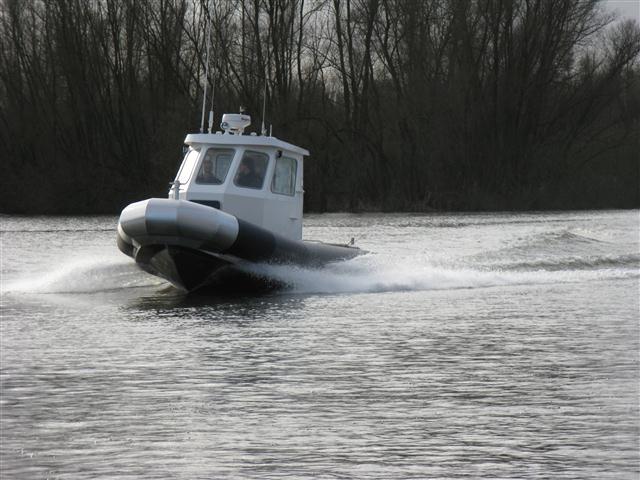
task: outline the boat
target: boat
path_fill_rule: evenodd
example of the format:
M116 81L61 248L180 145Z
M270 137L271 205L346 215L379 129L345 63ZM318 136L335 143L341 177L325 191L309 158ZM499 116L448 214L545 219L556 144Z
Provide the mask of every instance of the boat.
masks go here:
M221 131L211 132L211 118L208 131L187 134L185 140L185 154L175 179L170 185L167 198L152 198L129 204L121 213L117 228L117 245L122 252L133 258L139 267L149 273L165 279L178 289L189 292L207 288L226 292L247 289L268 289L282 286L281 282L257 272L256 265L269 264L315 267L352 258L363 252L352 244L330 244L303 240L303 160L310 154L307 150L267 134L263 126L261 133L243 133L251 123L251 117L243 113L222 115Z

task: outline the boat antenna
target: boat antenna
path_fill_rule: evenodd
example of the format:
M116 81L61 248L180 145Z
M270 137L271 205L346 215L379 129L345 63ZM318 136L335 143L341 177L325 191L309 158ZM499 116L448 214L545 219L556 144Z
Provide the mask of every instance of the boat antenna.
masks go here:
M207 26L205 31L206 51L205 76L203 83L203 101L202 105L201 126L200 132L204 134L205 128L205 113L207 93L207 88L209 72L209 55L210 49L211 23L211 17L209 8L209 4L207 4L207 15L208 19Z
M216 70L214 67L212 88L211 97L211 105L209 113L208 133L212 133L213 124L214 116L214 99L215 95L216 79Z
M266 136L267 131L265 125L266 107L267 87L268 69L268 65L270 62L270 54L268 44L267 45L267 62L264 69L264 80L263 103L262 116L261 135Z

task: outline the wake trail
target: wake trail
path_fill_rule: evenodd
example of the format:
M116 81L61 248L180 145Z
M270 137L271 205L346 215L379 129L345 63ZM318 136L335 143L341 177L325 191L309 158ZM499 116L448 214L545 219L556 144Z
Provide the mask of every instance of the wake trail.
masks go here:
M247 267L252 273L274 279L286 285L289 292L305 294L318 293L330 294L349 293L380 293L385 292L483 288L514 285L557 284L594 281L605 279L640 278L638 269L605 268L594 270L572 270L568 269L517 271L468 267L447 265L428 263L419 263L409 259L394 261L373 255L369 255L344 262L329 265L320 269L285 266L259 265Z
M156 285L163 281L140 271L130 259L118 256L104 256L99 258L87 256L62 261L39 272L33 272L22 277L8 282L2 282L1 289L3 293L97 293L132 288Z
M559 284L640 277L640 257L636 255L521 259L497 257L486 259L470 257L453 259L442 258L437 260L426 256L410 256L367 254L347 261L330 264L322 268L310 268L288 265L245 264L242 268L251 273L284 284L284 292L306 294L373 293L384 292L483 288L514 285ZM59 259L55 264L41 267L38 272L32 272L9 282L2 281L0 288L1 293L57 293L86 294L167 285L164 280L141 271L132 260L117 253L97 256L88 254L72 259Z

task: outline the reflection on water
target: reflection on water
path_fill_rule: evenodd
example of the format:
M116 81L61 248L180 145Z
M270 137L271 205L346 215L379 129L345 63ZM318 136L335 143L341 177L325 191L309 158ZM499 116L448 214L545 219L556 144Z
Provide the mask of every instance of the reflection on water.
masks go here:
M137 270L114 249L112 232L102 232L110 218L57 219L54 226L39 218L33 228L52 247L44 252L21 240L30 223L20 218L3 230L1 361L1 478L454 478L639 478L638 351L638 212L582 212L573 214L412 216L384 215L309 217L307 234L330 241L353 235L374 254L321 270L291 270L260 266L292 285L287 291L255 296L185 296ZM72 252L68 248L74 229L82 230Z

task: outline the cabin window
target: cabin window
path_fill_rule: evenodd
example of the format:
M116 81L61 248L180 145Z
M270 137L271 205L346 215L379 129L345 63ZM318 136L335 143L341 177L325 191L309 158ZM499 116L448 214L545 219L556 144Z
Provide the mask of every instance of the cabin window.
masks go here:
M231 149L225 149L209 148L206 153L203 159L196 179L196 183L201 184L209 184L218 185L224 182L235 153L235 150Z
M271 189L274 193L293 196L295 194L295 190L297 166L297 162L295 159L284 157L276 158L275 170L272 182Z
M185 156L177 176L176 179L181 184L186 184L189 180L197 162L200 151L195 149L190 149Z
M265 153L250 151L245 151L237 171L234 181L237 186L249 188L261 189L263 184L269 158Z

